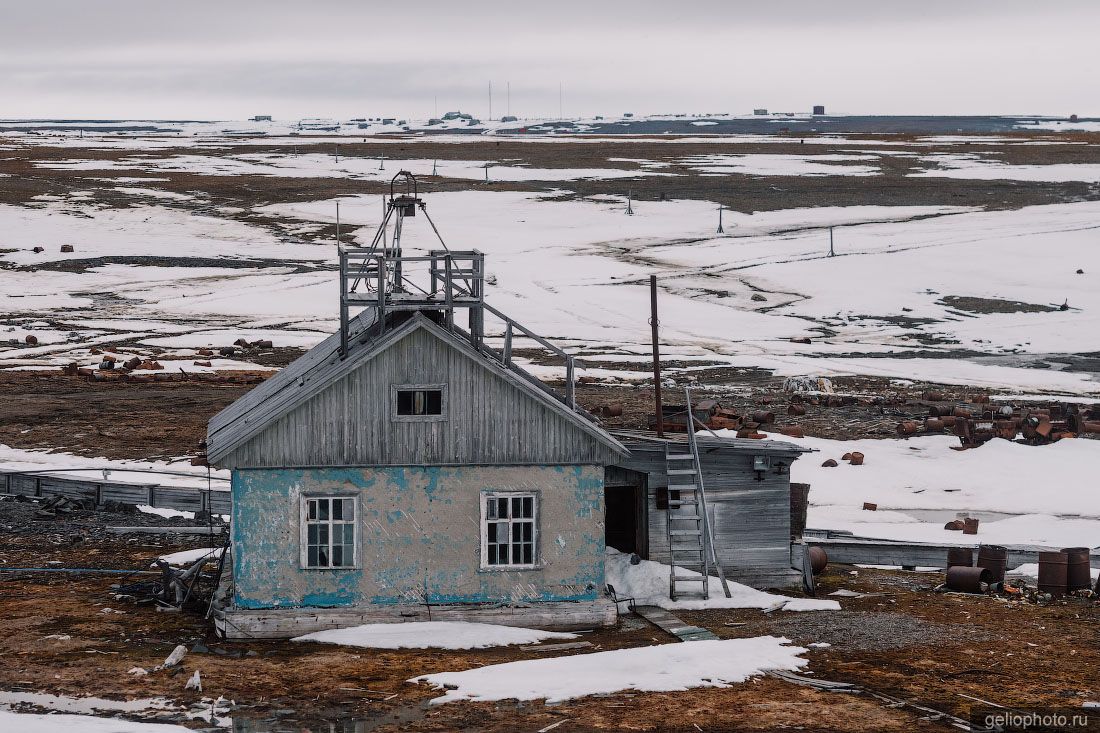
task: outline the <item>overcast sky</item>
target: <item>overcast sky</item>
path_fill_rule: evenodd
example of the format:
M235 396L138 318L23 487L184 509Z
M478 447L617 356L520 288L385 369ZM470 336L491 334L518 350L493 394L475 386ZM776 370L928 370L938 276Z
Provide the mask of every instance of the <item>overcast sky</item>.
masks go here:
M561 83L564 115L685 112L748 112L754 107L804 112L821 103L831 112L898 114L1077 114L1099 116L1100 4L1097 0L917 0L841 0L618 2L559 0L374 2L370 0L102 0L4 0L0 10L0 118L36 117L240 119L259 113L278 118L392 116L420 118L456 108L486 117L490 80L494 88L493 117L507 112L506 83L511 87L510 112L519 116L557 116Z

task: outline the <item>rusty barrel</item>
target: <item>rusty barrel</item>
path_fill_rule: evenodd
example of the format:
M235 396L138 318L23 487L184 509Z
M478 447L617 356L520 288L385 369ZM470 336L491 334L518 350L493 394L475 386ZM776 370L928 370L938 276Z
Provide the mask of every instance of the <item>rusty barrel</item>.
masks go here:
M963 519L964 526L963 527L963 534L974 535L978 534L979 519L975 518L967 517ZM1003 571L1002 573L1002 580L1003 578Z
M1088 589L1091 585L1090 560L1090 550L1086 547L1075 547L1071 548L1065 548L1061 551L1067 555L1067 591L1071 592L1082 589Z
M898 423L896 430L899 435L910 435L918 433L920 429L920 425L918 422L911 420L906 420Z
M807 549L813 575L818 575L825 570L828 563L828 557L825 550L816 546L812 546Z
M947 558L947 568L958 566L968 567L973 566L973 549L968 547L952 547L948 549Z
M1065 594L1067 590L1068 555L1063 551L1039 552L1038 586L1039 592L1048 593L1057 597Z
M752 420L760 425L764 425L772 423L775 421L775 416L773 412L767 411L754 411L751 416Z
M787 410L788 415L793 416L802 416L806 414L806 409L804 405L792 402L788 407Z
M982 583L992 583L990 572L986 567L954 566L948 568L946 572L946 585L949 590L973 593L983 593Z
M980 545L977 560L977 566L988 569L992 579L988 582L995 583L1003 582L1006 570L1007 562L1007 547L996 545Z

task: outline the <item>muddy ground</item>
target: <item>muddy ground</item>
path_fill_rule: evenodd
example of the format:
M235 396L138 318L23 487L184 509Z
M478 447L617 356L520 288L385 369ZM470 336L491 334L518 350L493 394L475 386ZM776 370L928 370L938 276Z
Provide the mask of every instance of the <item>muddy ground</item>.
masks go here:
M235 702L236 730L317 731L322 721L343 721L335 730L376 731L537 731L560 721L555 731L693 731L762 730L899 731L952 729L917 709L891 706L869 694L821 692L767 677L728 687L665 693L619 693L548 706L541 702L426 704L439 693L406 680L422 674L574 652L532 652L513 647L474 651L375 651L325 645L264 641L227 643L215 638L199 612L166 613L114 597L112 587L119 577L0 571L0 616L6 620L0 641L0 689L119 699L164 696L186 707L220 695ZM800 645L825 641L829 648L808 648L812 677L855 683L867 689L966 718L977 698L1003 706L1076 708L1100 696L1100 604L1078 598L1046 606L997 598L933 592L942 575L831 566L819 580L819 597L840 588L876 594L862 599L841 598L842 612L764 614L757 610L678 612L679 617L728 639L776 633ZM0 533L0 563L4 568L41 567L144 569L160 553L210 545L210 540L180 535L108 535L102 525L133 523L124 515L84 512L55 519L26 520L26 506L0 500L0 528L19 518L23 531ZM624 615L616 627L582 635L598 650L681 642L636 616ZM189 653L178 670L133 676L129 669L156 667L178 643L193 647L200 641L210 650ZM196 669L202 672L203 694L184 690L184 682Z

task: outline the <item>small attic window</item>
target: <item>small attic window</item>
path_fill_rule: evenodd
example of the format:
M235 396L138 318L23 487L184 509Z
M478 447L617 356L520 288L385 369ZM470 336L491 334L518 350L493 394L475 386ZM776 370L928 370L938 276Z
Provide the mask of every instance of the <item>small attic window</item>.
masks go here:
M393 390L393 418L398 421L437 421L445 419L445 385L394 385Z

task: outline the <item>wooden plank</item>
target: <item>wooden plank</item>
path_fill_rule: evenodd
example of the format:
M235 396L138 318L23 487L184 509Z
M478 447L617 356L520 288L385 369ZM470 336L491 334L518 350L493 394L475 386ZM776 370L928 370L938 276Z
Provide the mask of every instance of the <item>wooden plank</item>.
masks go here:
M218 632L228 639L286 639L322 630L348 627L370 623L398 623L416 621L468 621L551 630L582 630L614 625L617 619L616 607L609 599L587 602L552 602L518 606L489 606L467 605L433 606L399 604L345 608L223 609L217 622Z
M684 641L715 640L719 638L708 630L684 622L665 609L655 606L642 605L633 607L634 612L654 625Z
M521 650L526 651L542 652L551 651L560 651L587 648L592 648L593 644L586 641L572 642L549 644L521 646Z
M226 525L213 525L212 527L198 526L155 526L133 527L106 527L107 532L114 534L180 534L203 535L219 535L225 533Z

